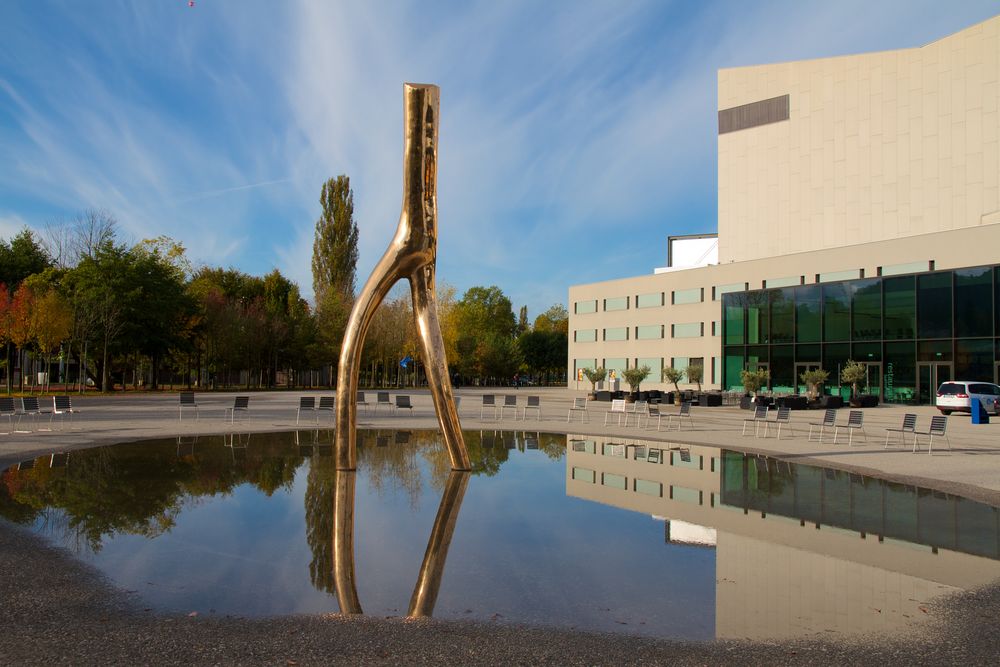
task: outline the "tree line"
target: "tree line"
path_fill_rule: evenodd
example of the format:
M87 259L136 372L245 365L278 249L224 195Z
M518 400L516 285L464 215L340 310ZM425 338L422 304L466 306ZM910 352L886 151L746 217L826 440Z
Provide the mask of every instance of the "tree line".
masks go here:
M66 224L47 229L43 238L26 228L9 240L0 239L0 365L8 391L54 382L82 391L89 385L108 392L116 388L158 388L163 384L202 388L333 387L341 340L354 299L358 233L349 178L340 176L324 184L321 196L322 213L316 224L312 266L315 308L304 299L297 284L275 270L260 278L232 268L192 267L181 244L165 236L133 243L122 240L117 221L107 212L87 211ZM529 324L525 307L516 319L510 301L497 286L469 288L459 299L454 288L442 284L438 296L444 340L454 379L461 384L506 384L516 375L532 375L544 382L565 382L568 316L564 307L556 304ZM419 385L424 380L408 291L400 291L381 306L369 330L364 350L363 386Z

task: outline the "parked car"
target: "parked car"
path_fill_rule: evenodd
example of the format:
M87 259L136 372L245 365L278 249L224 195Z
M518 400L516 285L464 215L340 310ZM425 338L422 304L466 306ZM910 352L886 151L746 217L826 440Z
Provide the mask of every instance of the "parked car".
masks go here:
M1000 416L1000 386L991 383L960 381L950 381L941 384L937 391L936 400L936 406L945 416L954 412L971 412L971 400L979 400L987 411Z

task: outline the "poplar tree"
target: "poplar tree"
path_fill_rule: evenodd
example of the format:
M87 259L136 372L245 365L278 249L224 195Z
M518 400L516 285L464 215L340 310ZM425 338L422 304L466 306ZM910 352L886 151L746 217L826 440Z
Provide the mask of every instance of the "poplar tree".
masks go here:
M355 292L358 233L358 228L353 217L353 196L348 175L339 175L323 184L320 200L322 211L320 218L316 221L312 262L313 284L317 306L324 302L327 291L333 289L352 301Z

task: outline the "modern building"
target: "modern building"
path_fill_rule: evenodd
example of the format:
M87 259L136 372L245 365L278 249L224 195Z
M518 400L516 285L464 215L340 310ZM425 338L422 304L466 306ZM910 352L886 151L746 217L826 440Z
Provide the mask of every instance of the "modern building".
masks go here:
M774 391L795 391L800 371L820 365L835 381L848 358L869 364L868 390L888 401L929 401L934 387L945 378L1000 381L1000 15L920 48L721 70L718 76L718 229L715 248L705 248L707 236L673 238L668 267L643 276L572 286L569 291L570 333L568 369L572 382L583 368L603 366L619 377L623 369L647 364L652 370L648 387L660 387L660 369L702 362L706 387L741 388L739 373L744 367L767 366Z

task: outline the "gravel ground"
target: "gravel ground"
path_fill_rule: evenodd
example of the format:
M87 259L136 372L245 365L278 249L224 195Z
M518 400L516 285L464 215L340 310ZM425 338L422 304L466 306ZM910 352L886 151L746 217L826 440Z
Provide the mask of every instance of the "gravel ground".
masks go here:
M138 598L110 586L97 572L62 549L52 547L23 528L0 519L0 665L99 665L116 664L183 665L326 665L436 664L537 665L662 664L678 665L871 664L882 661L918 665L994 665L1000 657L1000 637L994 628L1000 607L1000 585L959 595L928 606L931 619L916 637L876 638L846 642L682 642L495 624L339 616L295 616L270 619L212 618L162 614L142 607Z

